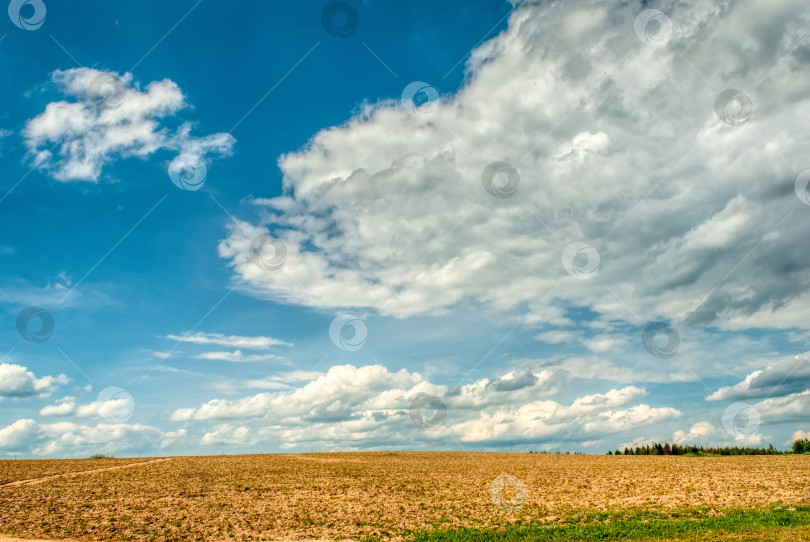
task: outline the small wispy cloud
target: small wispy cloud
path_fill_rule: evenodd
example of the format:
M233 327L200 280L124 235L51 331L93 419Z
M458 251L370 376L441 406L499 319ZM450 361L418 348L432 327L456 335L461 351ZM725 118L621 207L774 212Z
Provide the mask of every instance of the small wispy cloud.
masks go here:
M200 332L193 334L183 334L179 335L171 334L165 337L180 342L207 345L215 345L236 348L263 349L267 349L274 346L293 346L293 344L275 338L263 336L247 336L227 335L216 333L209 333Z
M266 353L260 354L244 354L240 349L232 352L228 351L217 351L205 352L195 355L196 359L225 361L232 362L250 362L273 361L282 361L286 359L280 356Z
M153 351L152 354L155 358L163 360L172 358L174 354L174 353L170 351Z
M316 371L310 371L294 370L277 373L260 379L218 379L212 383L211 388L221 392L231 394L250 389L273 390L288 390L293 388L302 383L305 384L310 381L314 381L327 373Z
M572 343L581 340L581 334L577 332L565 330L553 330L536 334L535 339L552 344L557 344Z

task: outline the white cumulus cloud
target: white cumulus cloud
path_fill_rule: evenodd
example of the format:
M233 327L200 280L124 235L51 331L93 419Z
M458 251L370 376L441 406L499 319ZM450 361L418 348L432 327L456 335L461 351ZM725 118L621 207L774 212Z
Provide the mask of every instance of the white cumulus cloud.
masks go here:
M19 365L6 363L0 363L0 398L7 397L46 397L52 394L59 386L67 384L70 380L66 375L36 377L36 375L25 367Z
M805 352L799 355L783 357L772 361L767 367L754 371L746 376L742 381L732 386L722 387L705 398L709 401L736 401L750 398L769 397L778 397L804 391L810 390L810 353Z
M42 407L39 412L39 416L66 416L74 414L76 410L76 398L71 396L70 396L59 399L56 403Z
M632 29L635 17L645 8L639 0L617 7L593 1L520 4L511 15L507 29L472 52L465 87L442 98L432 115L413 116L395 100L381 102L343 124L319 131L304 148L279 157L285 190L281 196L254 200L266 215L259 222L231 224L218 252L255 295L316 307L364 307L390 315L439 314L471 304L491 309L529 312L528 321L541 321L550 314L548 307L585 306L604 318L640 324L654 318L731 328L808 326L810 319L810 253L798 250L810 234L807 211L792 191L794 180L806 161L805 120L810 113L810 60L798 41L810 19L810 6L799 0L719 2L702 0L664 7L676 30L667 44L657 47L640 41ZM727 88L740 88L754 103L754 116L740 127L724 124L714 109L714 99ZM269 233L284 241L288 252L282 268L270 272L252 263L248 246L257 235ZM565 248L576 241L591 245L600 258L597 273L588 281L569 275L560 261ZM484 169L495 161L511 165L520 179L512 198L494 198L482 187ZM614 347L606 340L589 344L597 352ZM503 185L505 172L493 182Z
M97 182L104 166L120 158L133 157L146 158L162 148L202 160L206 160L209 154L229 154L235 141L230 134L221 133L200 137L191 136L192 125L186 121L173 131L163 123L188 106L180 88L172 80L153 81L142 90L130 73L120 74L83 67L54 71L50 78L63 94L75 100L50 102L42 113L28 122L23 133L26 145L36 165L60 181L78 180Z
M702 444L715 435L720 431L708 421L702 421L694 424L688 431L678 430L674 432L673 437L674 442L678 444Z

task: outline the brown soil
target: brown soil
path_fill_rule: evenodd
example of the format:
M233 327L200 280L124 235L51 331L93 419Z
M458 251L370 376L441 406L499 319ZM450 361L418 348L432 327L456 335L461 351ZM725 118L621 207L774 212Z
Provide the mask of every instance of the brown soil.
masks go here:
M146 461L126 466L51 474L47 477L19 476L19 483L0 487L0 532L25 537L112 540L297 540L358 538L365 536L398 539L408 532L423 529L469 527L496 528L510 523L537 522L554 523L573 511L606 511L620 515L623 510L678 511L704 509L703 513L716 514L730 508L761 508L777 504L799 504L810 487L810 456L764 456L710 458L471 453L398 453L365 453L188 457ZM497 500L491 493L493 482L501 477L504 494ZM526 501L515 506L515 497L524 495ZM25 461L14 467L25 475ZM801 529L789 533L801 537Z

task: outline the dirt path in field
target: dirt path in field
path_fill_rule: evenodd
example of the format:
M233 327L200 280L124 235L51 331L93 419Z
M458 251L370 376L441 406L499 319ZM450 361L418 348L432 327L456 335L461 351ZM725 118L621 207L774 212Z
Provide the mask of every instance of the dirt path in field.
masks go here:
M77 539L35 539L21 538L10 536L0 534L0 542L87 542ZM288 542L342 542L329 539L310 539L308 540L297 540L295 541L291 540ZM354 542L351 540L347 540L346 542ZM280 541L284 542L288 541Z
M121 465L96 469L58 474L36 479L19 480L10 482L4 484L0 484L0 488L15 487L38 484L55 479L77 476L93 473L134 467L135 466L167 461L169 461L173 458L162 458ZM0 542L4 542L6 540L0 537ZM9 542L17 539L8 539Z
M43 539L34 539L20 538L3 535L0 535L0 542L87 542L82 540L72 539L55 539L51 540ZM288 541L291 542L338 542L340 541L326 540L317 540L314 539L310 540L304 540ZM347 542L353 542L352 540Z
M27 539L12 537L10 536L0 535L0 542L83 542L75 539L46 540L42 539Z

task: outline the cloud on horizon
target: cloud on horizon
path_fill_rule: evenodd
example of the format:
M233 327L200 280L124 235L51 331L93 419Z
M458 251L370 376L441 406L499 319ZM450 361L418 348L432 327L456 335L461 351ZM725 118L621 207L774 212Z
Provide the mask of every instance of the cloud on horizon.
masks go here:
M10 453L21 452L41 456L84 457L93 453L137 453L142 450L150 450L163 448L184 437L186 432L182 429L176 432L163 432L152 426L137 424L100 424L93 426L64 422L49 424L40 423L32 419L21 419L6 427L0 429L0 449Z
M554 438L565 439L575 430L572 440L579 441L680 417L679 410L668 407L655 408L639 402L647 393L634 385L583 396L566 405L548 398L560 392L567 378L549 371L510 371L493 380L483 379L468 385L455 388L433 384L418 373L402 370L392 373L380 365L364 366L343 365L330 368L328 372L294 389L261 393L233 400L213 399L198 407L178 409L171 416L172 420L182 422L215 422L215 426L201 437L200 444L233 443L242 438L253 443L283 442L284 449L310 445L327 446L336 442L364 447L395 446L399 443L415 444L460 442L482 444L500 441L529 442ZM419 420L427 420L425 427Z

